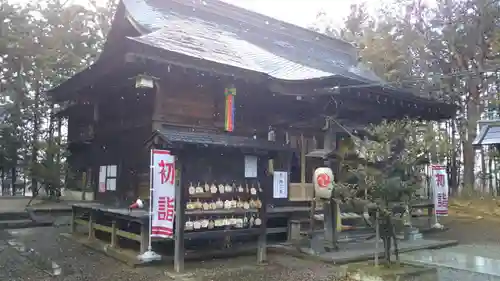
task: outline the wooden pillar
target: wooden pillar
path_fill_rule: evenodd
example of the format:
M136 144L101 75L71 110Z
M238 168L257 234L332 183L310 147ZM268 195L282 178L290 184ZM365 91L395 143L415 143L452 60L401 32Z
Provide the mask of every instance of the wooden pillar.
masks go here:
M117 224L115 220L112 221L111 230L111 247L116 248L117 246Z
M264 183L262 195L263 195L261 208L259 214L261 221L259 236L258 240L257 257L257 263L260 264L267 262L267 233L268 217L267 206L271 200L272 196L273 188L272 190L273 182L273 177L266 177L264 171L260 168L258 172L258 178ZM258 165L261 167L263 165Z
M154 80L154 85L155 87L153 92L154 96L155 105L153 111L153 120L161 120L162 116L162 112L161 87L161 82L158 80Z
M314 190L309 190L311 191L306 190L306 148L306 144L305 139L303 134L301 134L301 164L301 188L303 191L304 196L303 196L306 201L309 200L310 204L309 218L310 216L309 229L310 233L314 232L315 222L314 217L316 210L316 203L315 194ZM295 225L294 224L289 223L289 234L293 236L291 227ZM299 225L299 236L300 234L300 223ZM292 230L295 231L297 230Z
M70 230L72 234L76 233L76 229L77 225L76 226L76 221L75 221L77 216L76 215L76 207L74 206L72 206L72 216Z
M301 197L305 200L309 200L308 196L308 190L306 190L306 148L305 139L303 134L301 134L300 139L300 183Z
M181 174L179 182L175 187L175 192L176 196L175 201L175 209L176 213L175 218L174 246L174 270L177 274L184 271L184 258L185 254L184 235L185 217L185 213L186 199L184 198L183 185L183 178L185 174L185 165L183 164L183 160L179 161L179 157L176 157L178 162L181 166Z
M265 211L260 213L262 214L261 218L262 222L261 226L261 232L259 235L258 241L257 256L257 264L261 264L267 261L267 214ZM265 205L263 205L261 209L266 209Z
M336 132L335 128L332 128L330 126L324 134L324 149L327 150L334 150L336 149L335 144Z
M306 149L304 136L305 135L301 134L301 145L300 164L301 168L300 175L301 181L301 185L304 189L305 185L306 167Z
M147 251L148 250L149 238L149 224L145 222L142 222L141 225L141 237L140 248L140 252L141 254Z

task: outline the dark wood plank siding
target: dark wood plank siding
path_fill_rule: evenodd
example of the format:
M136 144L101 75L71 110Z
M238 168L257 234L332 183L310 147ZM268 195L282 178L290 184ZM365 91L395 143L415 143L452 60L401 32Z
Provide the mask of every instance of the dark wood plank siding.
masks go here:
M217 107L213 92L209 88L199 87L195 84L188 83L184 81L175 81L173 78L168 80L159 82L159 91L156 93L155 110L153 117L154 121L171 125L199 127L216 130L217 114Z
M91 169L91 188L96 194L96 199L104 201L118 201L131 200L137 195L138 183L138 175L144 170L148 171L149 161L148 152L143 143L152 135L152 119L154 99L154 89L136 89L130 79L123 81L110 81L110 85L85 93L92 96L91 102L85 105L85 115L76 111L69 114L68 129L71 153L70 160L71 168L76 177L84 171ZM107 191L103 193L98 193L99 167L104 165L117 165L117 182L116 191ZM82 145L82 137L78 138L84 128L93 132L92 138Z

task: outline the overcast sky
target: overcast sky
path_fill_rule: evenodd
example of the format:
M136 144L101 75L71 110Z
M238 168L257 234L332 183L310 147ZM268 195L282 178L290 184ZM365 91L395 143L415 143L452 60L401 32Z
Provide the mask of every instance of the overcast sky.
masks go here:
M304 27L309 27L316 22L316 17L319 12L325 12L330 15L329 20L335 24L340 25L349 12L350 5L357 3L366 2L366 0L219 0L250 10L284 21ZM392 0L369 0L370 7L377 7L381 3L387 2ZM89 0L69 0L69 3L76 3L86 5ZM185 0L183 1L204 2L206 0ZM99 3L103 3L108 0L95 0ZM10 0L13 1L32 1L30 0Z
M395 0L219 0L250 10L287 22L307 28L317 22L317 14L324 11L328 16L328 20L322 19L336 26L337 28L342 26L344 19L348 16L351 4L365 3L369 13L374 13L385 4L393 3ZM68 4L75 3L75 4L88 5L90 0L68 0ZM431 5L435 4L435 0L422 0L425 4ZM38 0L8 0L12 2L30 2ZM98 3L105 3L110 0L92 0ZM205 0L184 0L182 1L205 2Z
M318 13L325 12L329 15L329 20L336 25L340 26L349 13L350 6L357 3L361 3L363 0L222 0L224 1L274 18L291 23L304 27L310 27L316 20ZM381 2L385 0L372 0L370 2Z
M334 24L338 27L341 26L343 21L349 13L350 5L367 1L369 10L375 10L382 3L386 3L393 0L306 0L219 0L250 10L287 22L307 28L317 22L316 18L319 12L326 12L329 16L328 21ZM87 6L90 0L68 0L67 4L79 4ZM30 2L38 0L8 0L11 2ZM99 4L105 3L109 0L94 0ZM205 0L182 0L184 1L205 2ZM434 0L425 0L429 2Z

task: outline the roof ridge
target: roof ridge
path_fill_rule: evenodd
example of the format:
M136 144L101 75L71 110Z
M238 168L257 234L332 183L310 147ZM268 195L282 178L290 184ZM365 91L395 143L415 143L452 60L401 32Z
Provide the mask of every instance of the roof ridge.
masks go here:
M206 12L212 13L212 14L234 19L236 15L246 17L240 21L254 26L258 28L265 29L271 32L294 37L294 34L290 34L282 31L284 29L289 29L289 31L296 31L301 34L311 36L311 38L298 38L302 40L314 42L320 44L327 48L332 48L336 47L328 44L329 43L339 44L337 50L348 54L357 56L358 51L355 46L348 42L339 38L332 37L294 24L290 23L238 6L219 0L200 0L204 4L200 5L194 1L176 0L164 0L166 1L170 1L190 7L195 8L201 8ZM346 48L352 49L352 52L346 52ZM273 26L276 28L268 28Z
M245 13L249 16L255 17L260 17L269 19L277 24L283 25L292 28L299 30L303 32L311 33L329 40L334 40L349 46L354 47L352 44L340 38L329 36L301 26L288 22L269 16L265 15L261 13L250 10L243 7L237 6L226 2L222 0L207 0L210 2L219 3L217 4L224 8L236 9ZM265 23L262 27L266 26Z

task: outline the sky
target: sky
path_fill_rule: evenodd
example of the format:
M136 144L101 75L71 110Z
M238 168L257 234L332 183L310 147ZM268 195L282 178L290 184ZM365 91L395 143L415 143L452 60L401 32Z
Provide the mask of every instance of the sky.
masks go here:
M349 13L350 5L367 1L359 0L220 0L222 1L278 19L287 22L307 28L315 23L318 13L325 12L330 16L329 21L337 26L341 26L343 20ZM388 0L371 0L367 3L373 3L368 7L376 7L378 3L390 1ZM89 0L69 0L69 3L76 3L86 5ZM103 3L108 0L96 0L97 3ZM31 0L10 0L20 2ZM204 0L190 0L194 2L196 1L205 2Z
M365 3L368 13L374 13L385 4L393 3L394 0L219 0L250 10L290 23L306 28L310 27L314 24L319 27L328 25L332 25L337 28L342 27L344 19L348 16L351 4L356 4ZM87 6L91 0L67 0L68 5L73 3ZM328 15L327 19L318 22L317 16L321 11ZM435 0L421 0L426 4L431 6L435 4ZM9 0L12 2L23 2L36 1L38 0ZM92 0L99 4L105 3L110 0ZM193 1L205 2L205 0L190 0Z
M351 5L366 2L369 11L373 11L383 3L389 2L392 0L301 0L219 0L275 18L283 21L307 28L318 22L316 18L319 12L325 12L328 16L327 24L332 24L337 27L341 26L344 19L348 16ZM87 6L90 0L68 0L67 4L79 4ZM9 0L12 2L28 2L34 0ZM109 0L94 0L99 4L105 3ZM194 2L196 1L205 2L204 0L190 0ZM433 1L431 0L423 0L426 1Z
M323 12L327 13L331 22L337 26L341 26L344 19L348 16L351 4L361 3L363 0L222 0L225 2L275 18L287 22L304 27L309 27L316 22L317 13ZM385 0L371 0L371 2L381 2Z

